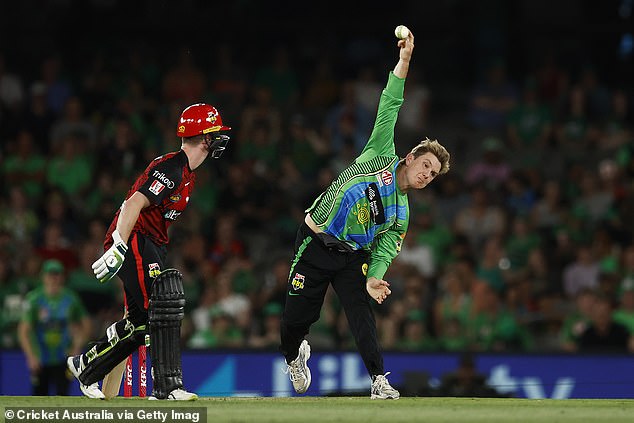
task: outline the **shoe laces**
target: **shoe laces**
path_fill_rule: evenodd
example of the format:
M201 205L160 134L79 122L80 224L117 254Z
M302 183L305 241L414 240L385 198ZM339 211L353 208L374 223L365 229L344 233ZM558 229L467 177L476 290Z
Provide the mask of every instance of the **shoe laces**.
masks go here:
M300 357L301 357L301 353L295 360L288 364L286 369L283 373L290 374L290 380L293 382L297 381L303 378L303 374Z
M373 383L373 387L378 391L379 390L393 389L389 383L387 379L387 376L392 372L388 372L384 374L386 375L377 375Z

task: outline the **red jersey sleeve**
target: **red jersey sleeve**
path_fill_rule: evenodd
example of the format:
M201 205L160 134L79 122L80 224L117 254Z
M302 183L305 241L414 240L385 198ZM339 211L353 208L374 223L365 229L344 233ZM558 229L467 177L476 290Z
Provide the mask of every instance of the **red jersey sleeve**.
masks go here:
M156 164L147 170L147 179L139 186L137 190L146 196L149 200L151 204L156 205L160 204L173 193L180 184L182 179L182 172L183 166L179 156L173 156L165 160L157 160Z

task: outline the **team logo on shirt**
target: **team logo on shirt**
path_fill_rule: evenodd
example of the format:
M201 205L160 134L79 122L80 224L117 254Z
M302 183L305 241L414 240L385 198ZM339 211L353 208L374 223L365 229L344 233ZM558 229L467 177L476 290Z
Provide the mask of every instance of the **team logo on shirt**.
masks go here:
M299 290L304 288L304 286L305 276L301 274L297 273L296 273L291 284L294 290Z
M172 202L176 202L180 201L181 197L181 194L174 194L170 196L169 199Z
M148 266L148 273L151 278L156 278L161 272L160 267L158 263L150 263Z
M363 225L369 222L370 220L370 212L368 208L368 203L366 202L361 202L356 204L356 209L355 211L354 207L352 213L357 216L357 220L359 224Z
M392 172L386 170L381 173L381 179L385 186L386 185L390 185L393 181L393 176Z
M367 276L368 268L368 264L366 263L365 262L362 266L361 271L362 269L362 274L365 276Z
M157 180L154 180L150 186L149 189L150 192L158 196L165 187L162 183Z

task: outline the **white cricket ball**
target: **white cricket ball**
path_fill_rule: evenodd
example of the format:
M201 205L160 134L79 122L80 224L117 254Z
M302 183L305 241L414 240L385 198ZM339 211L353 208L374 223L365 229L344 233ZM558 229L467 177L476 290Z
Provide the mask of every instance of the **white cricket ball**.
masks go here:
M408 37L410 31L409 30L405 25L398 25L395 29L395 36L399 39L404 39Z

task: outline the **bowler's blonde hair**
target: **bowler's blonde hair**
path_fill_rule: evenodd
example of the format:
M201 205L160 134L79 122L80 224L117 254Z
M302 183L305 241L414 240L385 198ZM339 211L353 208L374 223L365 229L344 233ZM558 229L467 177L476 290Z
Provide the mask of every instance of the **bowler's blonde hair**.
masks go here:
M448 172L450 168L450 154L443 145L442 145L436 140L431 140L428 138L424 139L409 152L416 158L428 152L429 152L436 156L441 164L439 174L444 174Z

